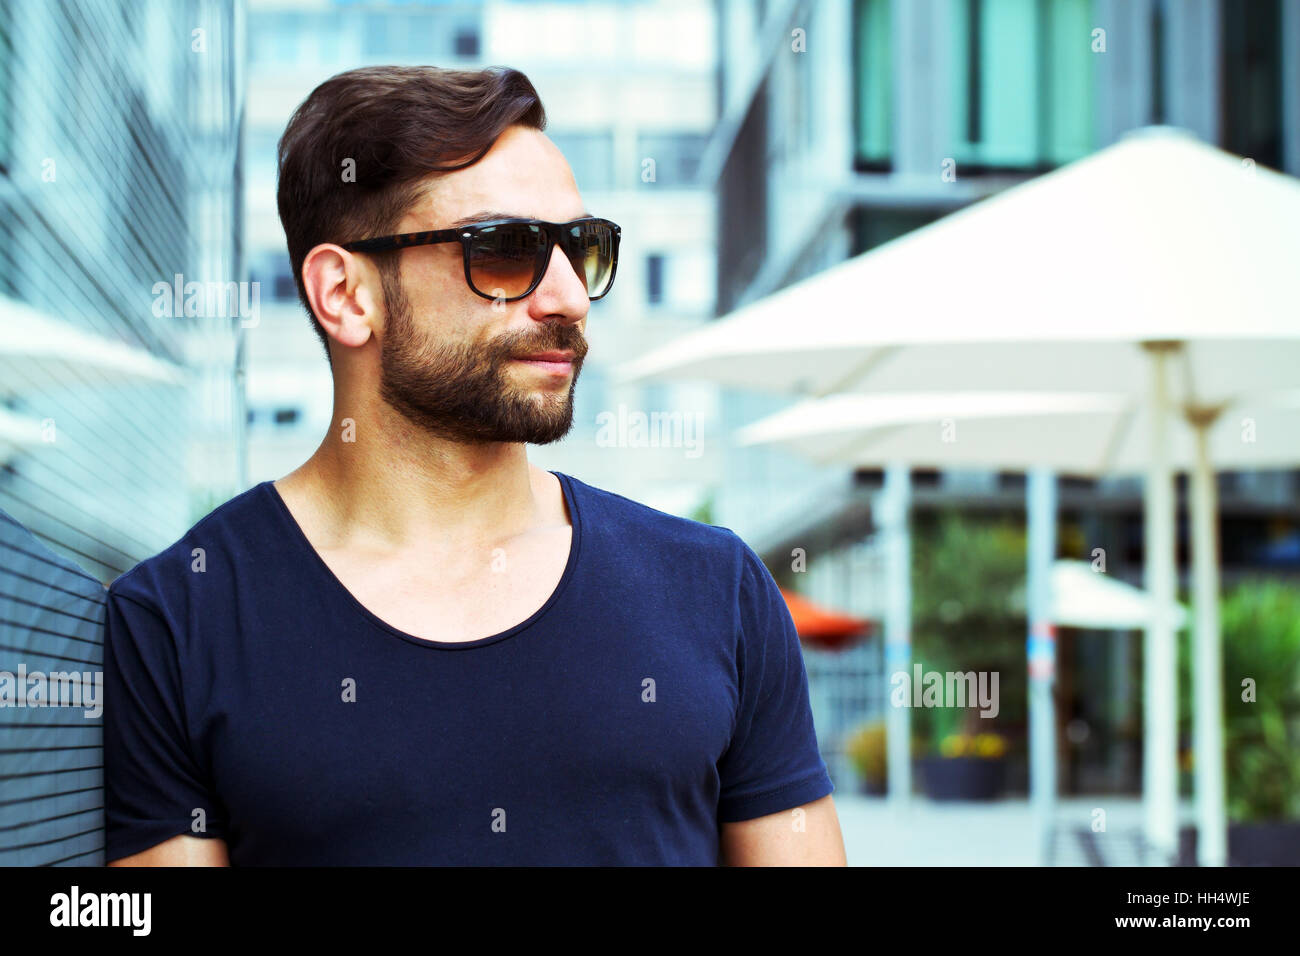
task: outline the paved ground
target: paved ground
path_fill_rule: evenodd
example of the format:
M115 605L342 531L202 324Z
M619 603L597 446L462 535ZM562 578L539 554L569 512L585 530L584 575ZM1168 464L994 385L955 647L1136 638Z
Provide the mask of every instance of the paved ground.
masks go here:
M1034 816L1026 800L1006 800L983 803L934 802L918 796L908 808L895 808L886 800L837 790L835 797L850 866L971 866L975 865L1040 866L1046 857L1038 845ZM1081 828L1091 833L1095 808L1105 810L1106 831L1093 833L1093 840L1108 865L1138 865L1136 846L1142 823L1141 801L1130 797L1099 796L1062 800L1055 815L1060 829L1054 860L1060 865L1088 865L1090 861L1070 831ZM1191 822L1193 809L1189 802L1180 807L1182 822Z

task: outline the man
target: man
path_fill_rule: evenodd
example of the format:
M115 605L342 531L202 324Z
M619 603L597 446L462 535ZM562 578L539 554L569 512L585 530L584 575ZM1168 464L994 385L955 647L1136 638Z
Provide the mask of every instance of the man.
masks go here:
M279 208L301 297L325 346L335 380L333 426L312 458L286 477L258 485L216 509L174 545L113 582L107 604L105 737L107 856L112 865L341 864L845 864L829 776L817 748L798 640L778 589L758 557L731 531L673 517L528 463L524 444L554 442L570 430L590 301L607 293L616 267L618 227L586 212L567 162L543 132L546 117L533 85L519 71L384 67L354 70L322 83L296 111L280 144Z

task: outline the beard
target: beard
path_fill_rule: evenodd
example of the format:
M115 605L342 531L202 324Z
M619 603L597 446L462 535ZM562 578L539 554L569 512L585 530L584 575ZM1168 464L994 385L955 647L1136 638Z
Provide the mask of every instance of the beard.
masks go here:
M381 351L381 398L412 423L434 435L466 444L511 443L547 444L561 439L572 429L574 409L573 396L587 345L578 326L566 323L545 323L534 334L510 333L481 344L434 342L417 327L398 275L383 271L382 288L388 314ZM510 381L507 365L517 357L552 350L570 350L574 353L571 383L563 395L540 385L530 388Z

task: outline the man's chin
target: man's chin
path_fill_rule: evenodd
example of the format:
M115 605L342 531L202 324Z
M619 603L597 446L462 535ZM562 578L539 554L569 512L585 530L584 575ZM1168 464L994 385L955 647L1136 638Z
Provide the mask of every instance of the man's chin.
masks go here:
M572 429L573 423L572 409L570 408L564 416L558 419L537 418L521 428L504 429L519 437L509 439L529 444L543 445L553 443L566 437Z
M561 440L567 436L572 427L570 423L561 430L546 432L529 439L524 443L539 445L547 445Z

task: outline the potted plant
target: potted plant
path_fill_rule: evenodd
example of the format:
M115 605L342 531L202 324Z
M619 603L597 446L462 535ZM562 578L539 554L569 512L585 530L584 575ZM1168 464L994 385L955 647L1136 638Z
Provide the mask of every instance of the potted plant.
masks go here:
M876 720L860 725L846 740L846 754L858 775L861 791L869 795L883 795L886 791L886 729L884 720Z
M1223 604L1224 692L1229 863L1236 865L1300 865L1300 587L1277 581L1242 582Z
M1005 785L1005 759L1007 748L1006 740L999 734L988 732L972 733L963 731L945 736L940 741L939 754L922 758L921 769L926 793L932 800L992 800L1001 796Z

